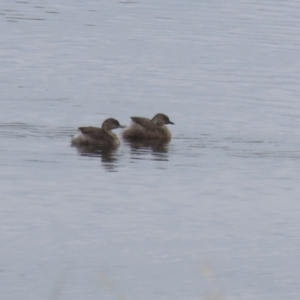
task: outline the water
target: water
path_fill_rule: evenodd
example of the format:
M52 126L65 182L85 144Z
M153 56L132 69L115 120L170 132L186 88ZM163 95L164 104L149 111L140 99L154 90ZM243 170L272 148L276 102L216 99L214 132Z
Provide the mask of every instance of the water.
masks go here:
M300 157L299 124L299 22L300 6L297 1L231 1L226 3L187 1L152 1L148 3L137 1L101 2L91 1L44 1L18 1L0 4L1 44L0 178L1 205L0 216L0 299L212 299L299 299L300 242L299 165ZM152 117L157 112L165 112L175 124L171 127L173 138L169 145L133 145L124 143L116 150L97 152L79 151L70 145L70 139L78 126L100 125L105 118L114 117L124 124L129 124L130 116Z

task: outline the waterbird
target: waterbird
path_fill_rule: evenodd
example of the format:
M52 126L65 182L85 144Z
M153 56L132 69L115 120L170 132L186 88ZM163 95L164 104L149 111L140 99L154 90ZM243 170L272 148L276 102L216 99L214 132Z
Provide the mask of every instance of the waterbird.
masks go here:
M124 130L122 134L124 139L129 139L133 140L138 139L152 139L171 140L171 132L167 126L164 125L169 124L175 124L171 122L168 116L162 113L157 113L151 120L147 118L141 117L131 117L132 122L131 126Z
M110 130L120 128L124 128L127 126L120 125L119 121L113 118L107 118L102 124L102 128L90 126L86 127L79 127L78 129L80 132L73 137L71 141L72 145L79 146L85 146L90 145L94 146L103 147L117 146L121 143L117 135Z

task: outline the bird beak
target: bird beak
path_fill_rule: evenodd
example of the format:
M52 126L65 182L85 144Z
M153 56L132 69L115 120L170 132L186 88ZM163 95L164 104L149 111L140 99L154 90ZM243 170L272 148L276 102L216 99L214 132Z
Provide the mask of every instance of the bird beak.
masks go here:
M170 124L174 125L174 123L170 121L169 122L168 124Z
M119 128L126 128L128 126L123 125L119 125Z

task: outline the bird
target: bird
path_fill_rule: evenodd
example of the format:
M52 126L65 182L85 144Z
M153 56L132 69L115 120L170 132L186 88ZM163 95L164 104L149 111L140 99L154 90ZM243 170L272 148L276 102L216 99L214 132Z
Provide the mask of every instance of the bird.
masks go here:
M164 125L169 124L175 124L171 122L168 116L162 113L157 113L151 120L147 118L141 117L131 117L132 122L131 126L124 130L122 134L123 138L131 140L144 139L149 139L171 140L171 132L167 126Z
M79 127L78 129L80 132L73 137L70 144L77 146L88 146L86 145L104 147L117 146L121 143L117 135L110 130L120 128L124 128L127 126L120 125L119 121L113 118L107 118L102 124L102 128L90 126L86 127Z

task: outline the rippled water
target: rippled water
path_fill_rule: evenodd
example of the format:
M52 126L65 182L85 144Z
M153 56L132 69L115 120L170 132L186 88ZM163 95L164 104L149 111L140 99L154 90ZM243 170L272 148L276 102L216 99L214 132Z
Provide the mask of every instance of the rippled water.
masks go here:
M135 1L104 2L92 1L18 1L1 3L0 8L1 42L0 179L1 206L0 215L0 299L283 299L299 299L300 243L299 165L300 161L299 119L299 26L300 4L296 1L232 1L223 3L188 1L153 1L146 3ZM157 112L166 113L176 125L170 127L174 136L169 144L153 143L122 143L118 149L78 149L70 145L70 139L79 126L91 125L100 126L105 118L114 117L124 124L130 124L130 116L152 117Z

